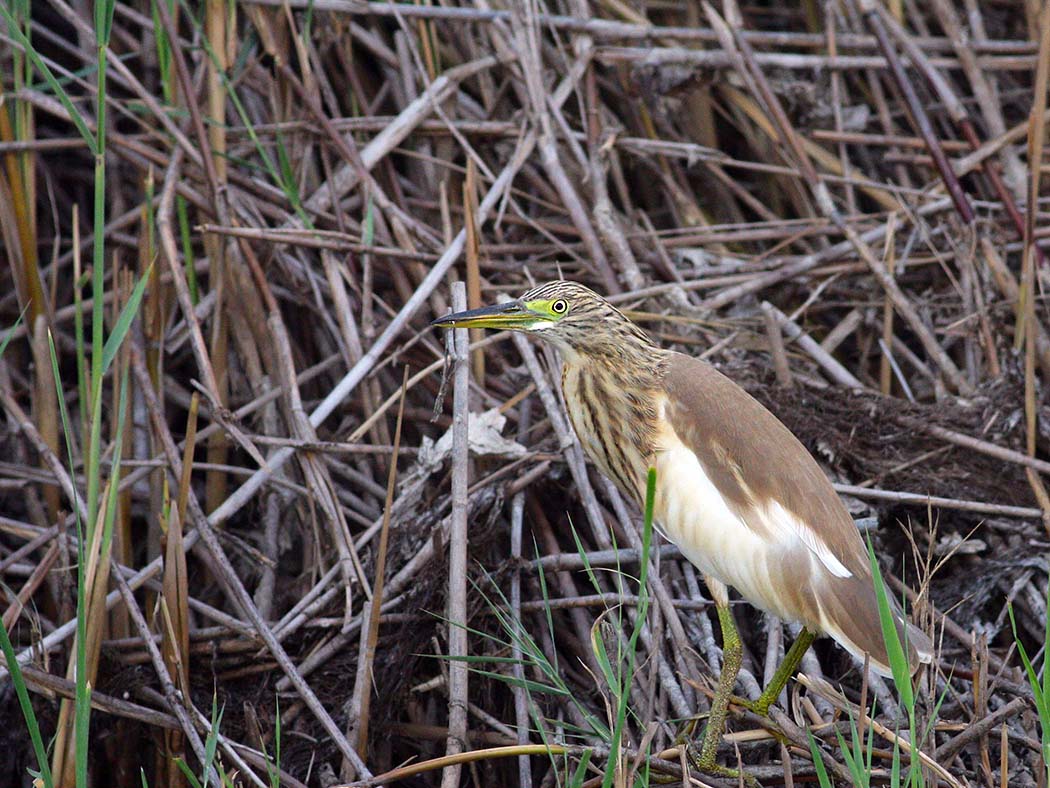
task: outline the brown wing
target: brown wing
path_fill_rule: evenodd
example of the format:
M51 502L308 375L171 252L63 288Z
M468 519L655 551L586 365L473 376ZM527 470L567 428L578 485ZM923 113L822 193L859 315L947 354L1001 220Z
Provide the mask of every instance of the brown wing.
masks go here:
M801 544L768 568L769 579L786 598L786 606L803 624L825 631L858 656L867 651L877 669L886 670L887 661L866 547L855 524L818 464L793 434L758 401L709 364L678 353L672 354L664 382L667 403L665 417L680 440L695 453L706 474L738 518L762 536L774 541L777 527L794 528ZM929 652L929 640L914 627L907 627L913 667ZM903 619L897 624L903 638Z

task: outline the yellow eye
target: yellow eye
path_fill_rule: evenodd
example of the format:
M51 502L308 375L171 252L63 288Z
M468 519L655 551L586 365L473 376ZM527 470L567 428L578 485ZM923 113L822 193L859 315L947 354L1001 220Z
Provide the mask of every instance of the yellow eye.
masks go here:
M568 303L563 299L559 299L552 302L550 308L553 314L560 315L565 314L568 309Z

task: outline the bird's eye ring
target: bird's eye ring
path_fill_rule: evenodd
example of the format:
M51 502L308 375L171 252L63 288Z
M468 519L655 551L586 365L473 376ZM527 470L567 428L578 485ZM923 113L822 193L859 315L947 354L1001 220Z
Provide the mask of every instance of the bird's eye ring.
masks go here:
M550 307L552 312L559 315L564 314L568 309L568 303L563 299L558 299L553 302Z

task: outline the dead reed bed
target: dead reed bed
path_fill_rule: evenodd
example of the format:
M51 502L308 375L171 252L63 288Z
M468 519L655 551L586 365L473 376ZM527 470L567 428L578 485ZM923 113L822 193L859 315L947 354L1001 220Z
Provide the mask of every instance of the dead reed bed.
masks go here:
M840 0L750 4L624 0L426 3L347 0L5 1L0 36L0 249L0 406L0 612L29 695L20 696L7 659L0 687L0 784L30 785L29 769L45 769L55 785L191 785L183 770L240 785L522 785L731 784L693 771L676 741L680 721L705 711L721 658L701 577L670 545L643 540L640 517L584 459L562 412L555 357L518 336L472 334L449 343L426 325L454 305L477 306L551 278L577 279L608 295L664 344L710 360L746 386L790 426L824 465L876 546L885 574L938 644L938 661L919 683L913 708L886 682L869 681L837 646L820 640L771 721L736 712L723 754L767 785L859 780L854 756L871 783L893 783L895 761L925 784L1045 786L1050 698L1033 691L1022 662L1046 660L1050 354L1044 145L1050 60L1050 10L1031 0ZM746 653L740 695L754 695L770 675L793 629L739 604ZM611 733L619 700L629 709L619 739ZM918 714L920 737L903 737L909 711ZM637 585L641 555L649 555L647 586ZM32 730L48 752L39 764Z

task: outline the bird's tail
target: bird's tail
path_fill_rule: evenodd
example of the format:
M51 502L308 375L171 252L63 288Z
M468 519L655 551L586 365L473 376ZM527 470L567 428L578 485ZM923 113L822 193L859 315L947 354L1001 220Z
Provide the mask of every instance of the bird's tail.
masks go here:
M824 630L862 662L867 655L870 668L880 675L891 676L890 658L882 630L873 580L869 577L855 576L839 581L851 584L850 593L831 596L837 603L833 609L824 609ZM928 636L921 630L908 622L892 594L887 590L886 596L889 601L898 636L907 656L910 670L913 674L922 664L931 662L933 658L933 646Z

